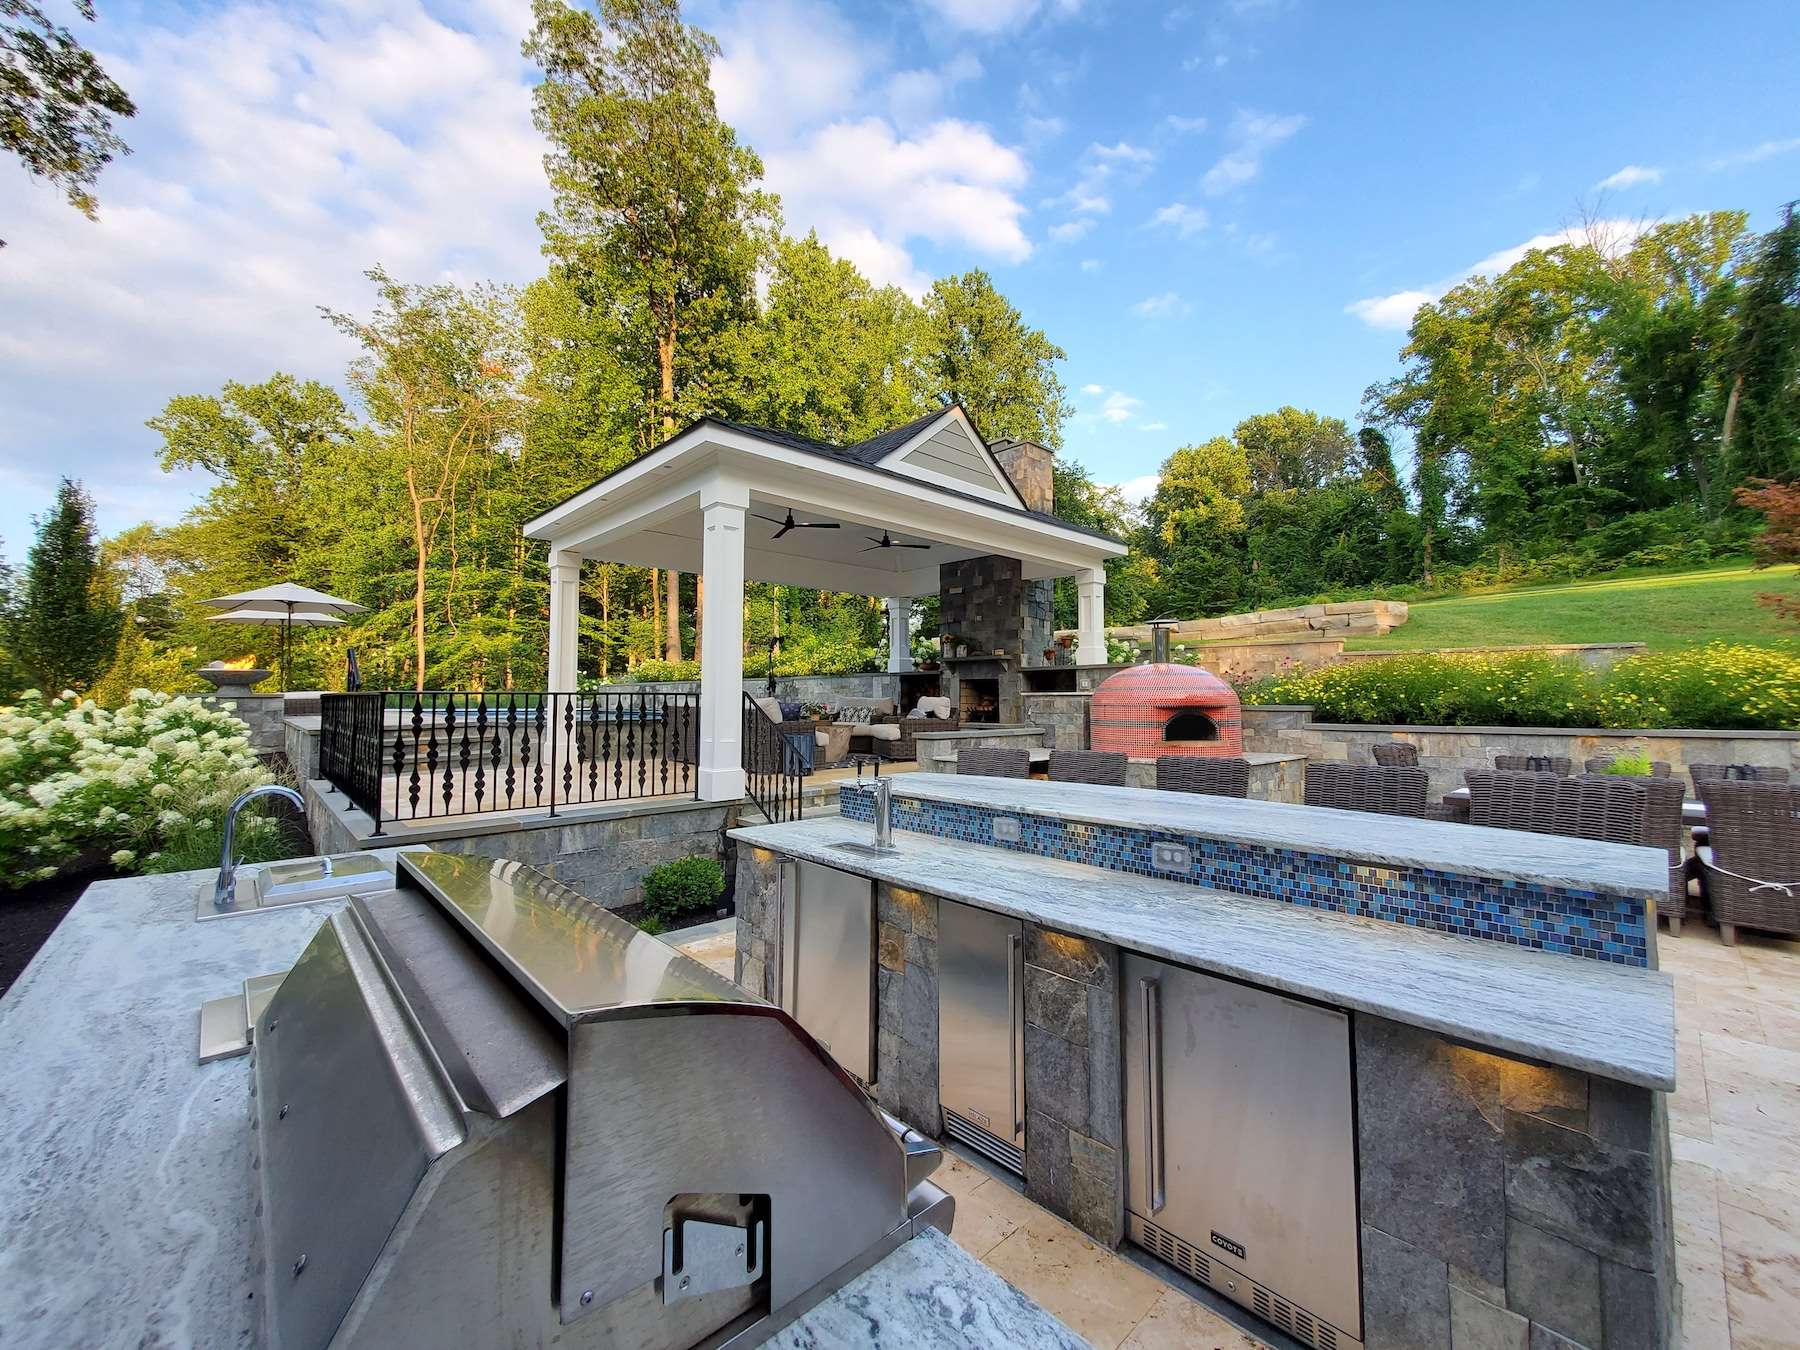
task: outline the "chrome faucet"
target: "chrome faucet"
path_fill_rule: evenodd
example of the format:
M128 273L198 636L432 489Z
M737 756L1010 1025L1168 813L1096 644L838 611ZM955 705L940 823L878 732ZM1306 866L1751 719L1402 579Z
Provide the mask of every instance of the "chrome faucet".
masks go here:
M219 876L216 881L213 902L215 909L224 910L232 908L235 902L235 873L242 860L234 857L235 822L240 809L255 798L278 795L288 801L304 815L306 809L304 799L292 789L279 784L267 784L249 790L239 795L226 810Z
M891 798L892 778L878 778L873 781L873 815L875 835L874 844L877 849L888 850L894 848L891 841L892 827Z

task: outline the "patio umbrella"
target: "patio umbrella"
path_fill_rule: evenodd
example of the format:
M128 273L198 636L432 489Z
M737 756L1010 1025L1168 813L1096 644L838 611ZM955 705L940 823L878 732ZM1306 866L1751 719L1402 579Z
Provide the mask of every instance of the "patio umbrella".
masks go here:
M364 606L294 583L277 584L205 601L206 605L226 611L212 620L257 625L280 626L282 630L281 681L284 691L289 684L291 628L297 623L303 626L329 626L342 623L341 614L363 612Z

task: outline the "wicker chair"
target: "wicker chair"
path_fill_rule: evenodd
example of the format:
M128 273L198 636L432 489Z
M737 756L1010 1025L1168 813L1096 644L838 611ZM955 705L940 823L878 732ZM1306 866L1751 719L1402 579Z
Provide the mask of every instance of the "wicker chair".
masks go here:
M964 774L1023 779L1030 777L1030 755L1027 749L1003 747L964 747L959 752L957 760L957 773Z
M1591 775L1604 775L1617 757L1610 755L1589 757L1584 762L1584 773ZM1672 773L1671 765L1665 761L1651 761L1650 776L1657 777L1670 777Z
M1408 742L1393 740L1373 744L1370 749L1374 762L1378 765L1388 767L1409 767L1418 765L1419 755L1417 746Z
M1049 759L1048 772L1049 780L1111 786L1126 786L1129 763L1129 757L1123 752L1106 751L1052 750Z
M1573 760L1567 757L1504 754L1495 756L1495 770L1513 772L1546 772L1566 777L1573 773Z
M1800 788L1780 783L1702 780L1698 788L1706 808L1712 847L1700 857L1703 886L1723 942L1735 946L1738 925L1791 935L1800 934Z
M1304 798L1306 805L1428 819L1443 819L1443 813L1429 804L1429 774L1417 766L1366 766L1334 762L1307 764Z
M1786 784L1790 782L1790 770L1783 767L1742 764L1693 764L1688 767L1697 795L1703 781L1747 781Z
M1602 775L1564 777L1553 773L1469 770L1464 774L1470 789L1470 824L1663 848L1668 862L1666 896L1658 898L1658 912L1669 919L1671 935L1678 935L1686 912L1686 866L1682 857L1682 790L1678 779Z
M1241 757L1210 757L1165 755L1156 758L1156 786L1159 790L1243 798L1248 796L1249 762Z
M887 740L871 738L873 752L884 761L911 761L916 759L916 735L922 732L957 730L960 725L960 715L953 712L949 718L922 718L879 714L871 718L871 724L897 725L901 730L898 739Z

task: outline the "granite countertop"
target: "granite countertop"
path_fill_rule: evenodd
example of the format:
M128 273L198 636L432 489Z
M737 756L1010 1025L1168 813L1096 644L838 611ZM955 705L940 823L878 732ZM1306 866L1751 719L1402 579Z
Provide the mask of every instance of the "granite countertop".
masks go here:
M1424 820L1247 799L1071 783L915 772L894 778L893 796L1052 816L1065 820L1201 836L1236 843L1324 854L1384 866L1408 866L1639 898L1667 891L1667 858L1661 849Z
M897 853L876 857L846 852L833 845L871 839L869 826L834 816L811 820L733 829L731 836L744 843L966 903L1243 981L1425 1028L1474 1045L1664 1091L1674 1088L1676 1059L1673 981L1665 973L1522 949L1487 940L1452 936L1376 919L1359 918L897 830Z
M0 1342L12 1350L74 1346L257 1346L259 1233L249 1153L249 1057L196 1064L199 1004L240 991L244 978L291 967L322 922L345 902L334 900L202 923L194 922L196 895L215 875L209 871L95 883L0 1003L0 1231ZM983 1346L1009 1344L1079 1347L1084 1342L954 1244L934 1234L912 1240L782 1331L774 1344L788 1347Z

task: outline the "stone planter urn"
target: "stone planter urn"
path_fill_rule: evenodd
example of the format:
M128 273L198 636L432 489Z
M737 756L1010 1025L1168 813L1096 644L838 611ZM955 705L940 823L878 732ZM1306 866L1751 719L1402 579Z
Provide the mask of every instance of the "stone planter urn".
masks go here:
M230 699L251 696L255 685L269 678L272 672L264 669L229 668L216 661L198 669L198 674L214 686L219 697Z

